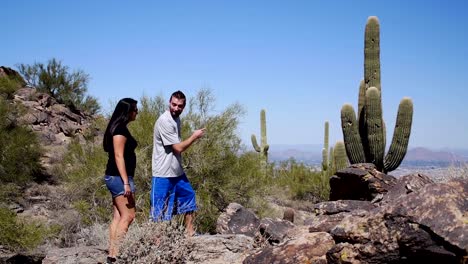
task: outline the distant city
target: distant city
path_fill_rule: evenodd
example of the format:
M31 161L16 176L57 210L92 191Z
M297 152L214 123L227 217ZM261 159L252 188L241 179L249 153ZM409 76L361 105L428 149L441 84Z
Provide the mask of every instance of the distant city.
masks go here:
M441 167L456 166L460 164L464 164L468 162L468 149L449 149L435 150L423 147L414 147L409 149L400 167L408 168L417 167L432 167L437 168ZM321 153L323 146L319 144L310 144L306 145L271 145L269 151L269 157L271 161L282 161L294 158L296 161L311 165L311 166L320 165L322 161L322 155Z
M437 150L421 147L410 147L401 165L395 171L387 173L397 177L413 173L421 173L429 176L436 181L443 181L451 177L467 176L468 172L468 149L447 149ZM269 160L273 162L281 162L292 158L297 161L309 165L312 169L321 170L322 155L321 152L323 147L319 144L310 145L271 145L269 151Z

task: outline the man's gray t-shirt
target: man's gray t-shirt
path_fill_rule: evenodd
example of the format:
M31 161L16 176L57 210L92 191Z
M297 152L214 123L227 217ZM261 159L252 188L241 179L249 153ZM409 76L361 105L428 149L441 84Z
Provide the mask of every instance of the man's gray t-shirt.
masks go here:
M182 160L181 155L173 152L172 145L176 144L181 142L180 131L180 120L178 117L174 119L168 109L157 120L154 127L153 147L152 162L152 174L156 177L174 177L181 176L184 172L181 164Z

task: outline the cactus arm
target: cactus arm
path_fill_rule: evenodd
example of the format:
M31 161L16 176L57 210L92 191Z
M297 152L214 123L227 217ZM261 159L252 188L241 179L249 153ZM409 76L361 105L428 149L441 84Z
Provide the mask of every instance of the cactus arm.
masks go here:
M350 104L345 104L341 110L341 121L346 150L347 155L349 159L352 164L357 163L361 163L365 162L365 156L363 147L360 135L359 136L358 126L355 113L353 108Z
M329 168L328 175L330 177L335 174L336 170L334 154L334 148L332 147L330 147L329 154L329 160L328 164Z
M364 117L365 111L363 111L365 104L366 86L365 81L361 79L359 87L358 106L358 114L357 119L358 117L358 122L361 122L365 120L365 115Z
M380 27L378 17L372 16L368 18L365 30L364 67L365 82L368 87L376 87L380 93L381 91L381 82L380 59Z
M251 139L253 147L256 150L254 151L261 152L261 150L258 144L257 143L256 136L253 134L252 133Z
M382 120L382 109L381 102L380 93L376 87L370 87L366 93L366 106L367 131L368 135L367 136L369 144L369 151L368 162L374 163L379 171L381 171L383 167L383 162L385 150L384 142L384 138Z
M403 98L400 103L398 111L397 118L395 126L394 133L390 147L388 152L385 158L384 165L384 172L389 172L394 170L400 165L404 158L406 154L408 146L412 123L413 109L413 104L411 98Z

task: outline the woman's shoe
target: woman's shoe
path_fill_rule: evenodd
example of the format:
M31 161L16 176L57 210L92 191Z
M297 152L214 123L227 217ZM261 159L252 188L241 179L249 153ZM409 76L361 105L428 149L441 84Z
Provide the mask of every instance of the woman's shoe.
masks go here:
M116 262L117 259L114 257L112 257L108 256L105 263L107 264L111 264Z

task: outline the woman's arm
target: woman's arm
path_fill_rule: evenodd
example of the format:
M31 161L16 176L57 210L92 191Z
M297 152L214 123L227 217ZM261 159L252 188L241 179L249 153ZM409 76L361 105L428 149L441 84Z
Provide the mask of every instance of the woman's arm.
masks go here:
M125 136L121 135L114 135L113 138L113 142L115 159L117 167L124 184L124 196L126 197L131 194L131 190L126 169L124 157L124 150L127 139Z

